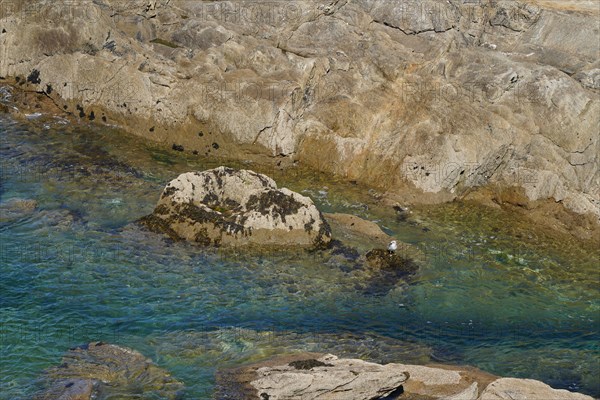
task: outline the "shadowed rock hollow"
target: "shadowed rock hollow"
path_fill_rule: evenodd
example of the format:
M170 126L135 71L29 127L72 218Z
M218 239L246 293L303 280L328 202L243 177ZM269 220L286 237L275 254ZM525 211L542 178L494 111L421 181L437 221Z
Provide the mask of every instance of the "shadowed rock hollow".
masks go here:
M185 173L167 184L153 213L140 221L154 232L167 233L172 239L183 239L205 245L224 246L258 245L263 246L296 246L307 247L327 245L332 238L329 226L310 198L301 195L285 188L279 189L270 177L247 170L236 170L224 167L220 167L209 171Z

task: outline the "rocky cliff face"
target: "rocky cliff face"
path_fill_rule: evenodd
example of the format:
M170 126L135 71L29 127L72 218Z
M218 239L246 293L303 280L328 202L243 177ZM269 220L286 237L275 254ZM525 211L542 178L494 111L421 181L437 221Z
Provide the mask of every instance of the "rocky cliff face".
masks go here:
M447 200L464 196L478 186L517 187L525 200L552 199L579 213L600 214L599 131L600 81L598 13L592 2L485 0L418 0L394 1L352 0L275 2L155 0L118 1L106 0L81 0L71 2L0 0L0 76L22 88L45 93L62 109L82 118L123 126L135 134L190 152L245 157L250 153L287 157L346 178L378 185L385 190L415 194L412 200Z

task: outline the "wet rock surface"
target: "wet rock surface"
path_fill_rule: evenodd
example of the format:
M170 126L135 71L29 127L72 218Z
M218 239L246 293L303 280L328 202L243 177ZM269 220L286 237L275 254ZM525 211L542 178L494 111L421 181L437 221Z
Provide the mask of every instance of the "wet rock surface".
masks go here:
M245 245L319 247L326 246L331 239L330 228L311 199L284 188L279 189L270 177L247 170L236 170L224 167L220 167L212 170L182 174L166 186L152 215L140 219L141 223L156 232L165 233L173 239L183 239L205 245L224 246L240 246Z
M381 229L375 222L369 221L352 214L336 213L325 213L324 216L329 223L336 238L350 244L353 243L367 244L373 247L377 245L382 246L387 245L392 238Z
M113 398L126 399L138 398L142 393L146 396L153 396L157 398L174 400L182 398L183 385L172 377L164 370L156 366L151 360L134 350L101 342L93 342L71 349L63 358L61 364L48 370L44 379L46 389L34 398L38 400L84 400Z
M511 400L515 399L548 400L592 400L592 397L579 393L575 393L564 390L557 390L539 381L528 379L501 378L488 385L479 398L479 400Z

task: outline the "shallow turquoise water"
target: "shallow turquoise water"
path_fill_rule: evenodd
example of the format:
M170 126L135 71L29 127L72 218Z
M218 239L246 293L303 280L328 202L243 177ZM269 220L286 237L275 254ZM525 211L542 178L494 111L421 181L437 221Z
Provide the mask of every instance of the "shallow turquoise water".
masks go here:
M555 386L600 396L598 252L546 237L502 213L463 204L415 209L407 221L397 221L392 210L378 206L376 193L299 170L269 172L281 184L311 196L322 210L353 213L378 222L391 234L418 247L428 257L418 277L411 285L400 284L373 291L365 290L360 272L347 267L339 258L305 252L246 255L240 252L211 250L168 241L135 228L130 223L151 211L165 183L183 171L213 167L220 164L164 150L112 130L66 124L58 119L38 119L22 124L0 113L2 167L0 192L2 204L16 198L37 199L36 212L5 213L0 220L0 399L27 399L36 389L35 379L48 367L58 364L66 348L96 339L136 348L187 385L186 399L204 399L212 397L215 370L284 352L310 350L325 351L383 362L418 362L439 361L474 365L495 374L539 379Z

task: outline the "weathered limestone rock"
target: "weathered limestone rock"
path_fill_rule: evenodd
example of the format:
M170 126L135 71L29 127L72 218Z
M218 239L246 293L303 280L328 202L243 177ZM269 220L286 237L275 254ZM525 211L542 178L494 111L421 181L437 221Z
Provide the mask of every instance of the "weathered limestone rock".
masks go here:
M461 367L436 365L432 366L410 365L401 364L403 369L411 376L404 386L404 391L418 398L431 399L458 400L478 400L479 388L484 387L496 378L492 375L471 367Z
M224 167L202 172L192 172L183 174L169 183L165 188L153 213L140 221L154 231L165 233L176 239L183 239L207 245L224 246L257 245L266 246L322 246L328 244L331 238L330 228L310 198L301 195L285 188L279 189L270 177L247 170L236 170Z
M100 342L92 342L72 349L63 357L62 364L48 370L45 377L46 383L46 390L37 396L35 400L89 400L97 398L99 394L109 397L128 398L141 392L165 399L179 399L183 388L183 385L138 352L130 349Z
M455 400L592 400L591 396L554 389L541 382L528 379L500 378L472 367L464 366L436 365L426 366L391 363L384 365L376 364L355 359L341 359L330 354L302 353L293 355L277 357L273 359L242 367L221 371L217 375L217 392L220 397L235 400L263 399L282 400L338 399L343 400L378 399Z
M593 400L592 397L579 393L575 393L564 390L554 389L542 382L530 379L502 378L490 383L480 396L479 400Z
M251 383L262 399L279 400L285 400L300 399L304 400L319 399L344 400L348 399L363 400L382 398L395 392L401 393L402 384L407 380L408 376L401 368L394 364L381 365L356 359L340 359L332 355L326 355L317 359L313 359L293 361L285 365L259 368L256 372L257 376Z
M526 0L472 1L301 1L257 4L214 1L148 1L84 0L66 3L43 0L1 2L0 11L0 77L22 89L44 93L58 106L76 117L120 125L139 136L172 144L184 151L247 158L249 153L292 158L317 169L379 187L402 196L401 202L447 201L464 196L475 188L493 185L523 188L527 201L551 199L578 213L600 217L599 127L598 8L591 2Z

